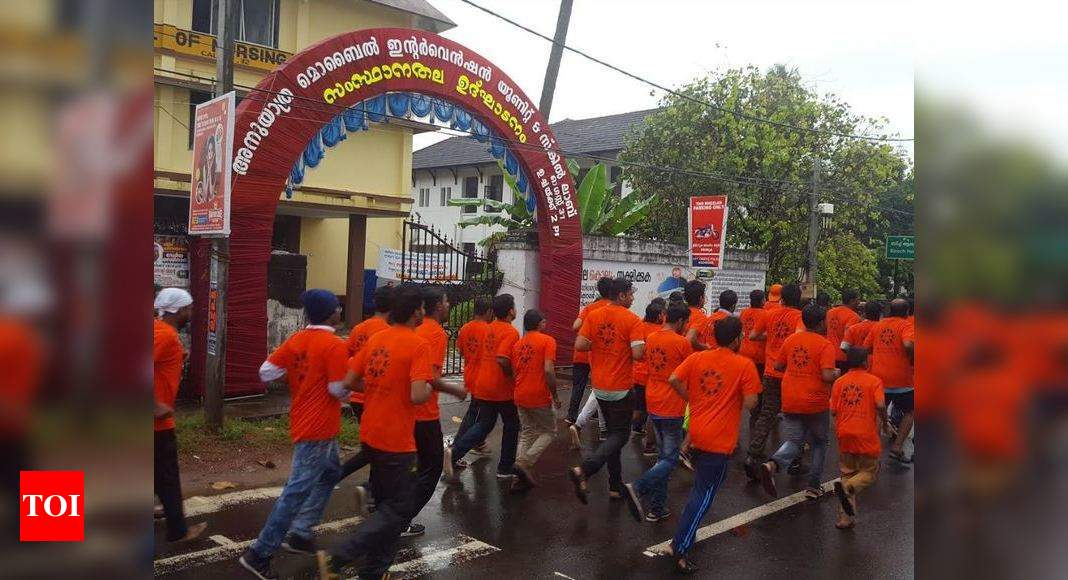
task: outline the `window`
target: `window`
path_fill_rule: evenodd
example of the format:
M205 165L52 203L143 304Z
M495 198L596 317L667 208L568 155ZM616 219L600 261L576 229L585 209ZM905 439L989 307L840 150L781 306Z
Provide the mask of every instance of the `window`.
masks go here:
M440 187L440 203L443 207L448 205L448 201L452 199L452 190L451 186L449 187Z
M233 0L235 19L235 40L253 43L278 48L279 0ZM194 0L192 24L195 31L216 35L216 16L218 8L217 0Z
M621 168L617 166L612 166L610 169L609 178L609 182L613 184L612 193L616 198L622 197L622 185Z
M464 179L463 199L478 199L478 194L477 190L479 181L478 176L471 176ZM463 206L463 213L476 213L477 209L477 206Z
M212 99L212 94L200 91L190 90L188 124L188 149L193 150L193 132L195 125L195 114L196 106Z
M430 190L429 186L424 188L419 188L419 207L428 207L430 202Z
M489 183L485 186L484 191L485 199L490 200L503 201L503 195L502 191L503 187L503 175L494 175L490 176ZM487 204L483 210L487 212L498 212L499 210Z

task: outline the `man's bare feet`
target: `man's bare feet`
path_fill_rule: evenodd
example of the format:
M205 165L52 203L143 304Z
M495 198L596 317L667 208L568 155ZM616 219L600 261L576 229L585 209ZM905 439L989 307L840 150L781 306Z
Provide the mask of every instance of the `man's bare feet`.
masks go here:
M175 542L186 542L194 540L201 536L207 527L207 522L202 522L188 527L186 535Z

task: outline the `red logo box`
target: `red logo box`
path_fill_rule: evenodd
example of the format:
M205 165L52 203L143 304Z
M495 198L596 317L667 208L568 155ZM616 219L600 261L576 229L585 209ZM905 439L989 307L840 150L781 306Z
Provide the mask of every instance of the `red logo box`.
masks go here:
M80 471L20 471L20 542L80 542L84 540L84 473Z

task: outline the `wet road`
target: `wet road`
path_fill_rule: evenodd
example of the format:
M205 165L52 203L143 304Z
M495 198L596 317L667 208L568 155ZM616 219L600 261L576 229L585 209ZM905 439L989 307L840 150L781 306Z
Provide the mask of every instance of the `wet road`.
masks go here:
M577 580L608 578L661 578L670 575L670 560L646 555L648 549L671 538L690 489L692 474L680 467L671 480L669 496L670 519L656 523L635 523L622 502L607 499L607 473L603 470L590 481L590 504L585 506L576 501L564 471L578 461L578 453L570 450L562 422L558 437L535 468L539 487L522 495L508 494L506 483L495 478L496 456L479 460L460 474L460 484L442 485L416 521L427 526L426 536L404 540L393 569L395 578L571 578ZM697 543L690 556L702 568L696 577L803 578L849 577L906 578L913 577L913 472L885 462L877 482L861 495L856 529L845 532L834 529L837 501L831 494L818 501L805 501L777 510L758 485L748 484L737 460L744 455L737 451L731 470L702 525L718 533ZM165 545L161 523L156 524L156 576L171 579L252 577L235 563L238 556L260 530L278 492L268 489L227 494L208 501L189 500L191 521L209 521L209 537L180 547ZM329 503L317 538L325 547L359 523L353 510L352 487L367 478L365 470L342 482ZM280 553L274 559L275 570L284 578L312 578L313 558ZM656 461L641 455L641 440L632 440L623 451L624 478L630 482ZM443 402L442 424L446 434L454 433L467 404ZM802 490L804 477L783 476L779 481L780 498ZM822 481L837 478L837 450L833 439ZM489 438L492 449L499 449L500 426ZM753 519L740 530L731 530L738 522ZM716 523L737 515L727 526ZM584 433L588 447L594 434ZM741 441L747 441L744 422Z

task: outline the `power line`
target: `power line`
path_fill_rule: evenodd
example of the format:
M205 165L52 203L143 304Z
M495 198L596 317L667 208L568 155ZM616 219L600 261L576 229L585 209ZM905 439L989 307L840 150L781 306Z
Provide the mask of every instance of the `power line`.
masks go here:
M506 143L512 149L543 153L554 152L568 158L580 157L627 167L634 167L659 172L713 180L746 187L780 190L792 189L803 190L810 185L803 181L739 175L728 175L638 162L624 161L614 158L590 153L569 151L560 147L554 148L547 148L502 137L492 136L497 142ZM293 108L318 111L332 109L342 112L349 108L344 106L317 101L310 98L297 95L288 95L294 99ZM257 93L268 95L278 95L278 91L235 84L235 88L246 89L250 91L244 98L259 102L268 102L266 96L261 97ZM856 200L840 197L853 194L840 189L822 187L822 193L839 193L838 200L844 203L859 204ZM476 137L475 132L443 127L438 127L442 131L457 137ZM871 204L862 204L871 208L912 217L913 213L897 209ZM170 73L210 82L212 79L194 74L163 69L156 67L157 71ZM388 119L411 121L406 117L394 115L387 112L374 113ZM288 115L292 119L319 123L322 120ZM438 103L453 104L429 96L423 95L434 104ZM315 108L297 105L297 101L309 101L314 104Z
M796 126L749 114L720 107L711 103L666 87L660 84L618 67L585 52L562 43L558 43L554 39L494 11L479 5L469 0L460 1L536 36L594 62L626 76L682 99L688 100L720 112L740 117L756 122L768 124L782 128L803 132L854 139L884 142L912 142L915 138L897 138L860 135Z

